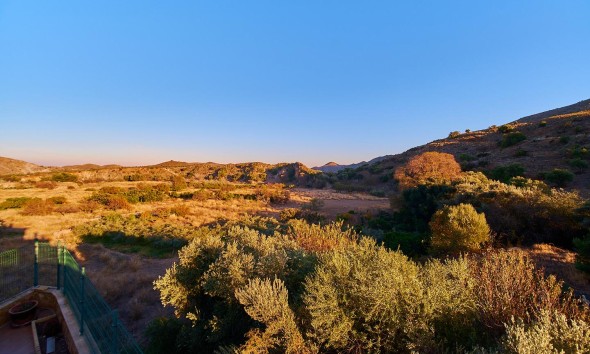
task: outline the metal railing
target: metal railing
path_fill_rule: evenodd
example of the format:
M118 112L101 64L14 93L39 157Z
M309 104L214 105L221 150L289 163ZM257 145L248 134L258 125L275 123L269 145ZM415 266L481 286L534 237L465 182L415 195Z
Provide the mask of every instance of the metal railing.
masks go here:
M142 354L141 350L134 339L120 320L116 310L112 310L86 275L84 267L80 267L69 251L62 246L55 247L48 244L35 241L34 245L29 245L0 253L0 302L16 295L32 287L39 285L55 286L63 292L77 319L80 335L85 335L92 352L96 354Z

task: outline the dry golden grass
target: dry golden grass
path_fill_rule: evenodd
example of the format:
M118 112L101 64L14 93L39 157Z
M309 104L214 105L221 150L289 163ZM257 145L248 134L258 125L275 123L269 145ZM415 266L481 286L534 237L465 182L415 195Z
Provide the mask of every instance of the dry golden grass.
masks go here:
M529 248L524 249L535 262L538 267L543 267L546 273L556 275L559 279L563 280L565 284L577 290L577 292L588 295L590 294L590 275L586 274L575 267L575 253L571 251L560 248L547 244L537 244Z

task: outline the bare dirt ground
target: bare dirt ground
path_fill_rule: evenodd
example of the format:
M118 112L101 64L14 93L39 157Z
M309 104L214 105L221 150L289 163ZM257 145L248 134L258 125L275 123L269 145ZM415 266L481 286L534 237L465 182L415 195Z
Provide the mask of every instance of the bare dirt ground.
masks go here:
M338 215L353 210L356 212L363 212L379 210L390 210L390 200L387 198L382 198L363 193L345 193L332 190L324 190L296 188L291 191L291 200L296 203L299 207L306 203L308 203L313 199L317 199L323 202L323 205L319 211L330 219L334 219Z
M584 295L590 299L590 275L584 273L575 267L575 261L576 255L574 252L563 249L547 244L537 244L530 248L523 249L532 257L538 267L544 268L547 274L554 274L568 286L576 290L579 295Z

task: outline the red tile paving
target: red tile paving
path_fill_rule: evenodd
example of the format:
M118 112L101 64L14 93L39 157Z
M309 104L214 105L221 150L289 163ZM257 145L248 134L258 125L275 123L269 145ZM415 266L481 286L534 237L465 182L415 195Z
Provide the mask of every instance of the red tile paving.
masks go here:
M0 327L0 354L35 354L32 330L30 325L18 328L12 328L8 322Z

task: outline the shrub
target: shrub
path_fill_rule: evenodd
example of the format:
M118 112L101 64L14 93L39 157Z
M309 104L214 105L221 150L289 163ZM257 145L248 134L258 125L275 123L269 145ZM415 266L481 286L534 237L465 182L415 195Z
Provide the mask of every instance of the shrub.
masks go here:
M57 173L52 175L51 180L55 182L75 182L79 179L76 175L64 172L60 172L62 173Z
M153 202L160 201L164 200L167 196L169 192L169 187L164 184L159 184L154 186L146 184L140 183L137 187L123 193L116 193L123 196L128 202L133 203L141 202L142 203L148 203Z
M518 149L515 153L514 156L517 157L523 157L528 155L528 152L527 151L522 149Z
M348 247L330 252L321 257L314 273L306 279L303 301L310 314L310 324L321 352L333 351L338 352L362 352L370 348L375 352L402 352L409 351L413 338L427 335L425 319L421 314L420 305L422 301L422 285L418 278L419 267L402 254L376 246L375 242L367 238L362 238L358 244L352 244Z
M435 342L443 344L443 348L439 346L436 351L430 350L425 352L437 352L441 353L455 351L458 347L469 348L478 344L481 328L477 318L477 295L475 291L475 280L470 272L471 262L465 257L459 257L455 259L447 259L443 261L435 259L429 261L420 268L420 278L424 287L424 316L428 318L435 337Z
M462 134L458 131L453 131L449 133L448 138L450 139L454 139L460 136Z
M79 203L78 206L81 212L92 213L97 210L101 209L101 203L98 202L93 200L87 200Z
M573 243L575 248L577 252L576 257L576 267L581 270L590 273L590 234L587 237L574 239Z
M472 251L480 249L482 245L490 240L490 229L483 213L479 213L469 204L460 204L456 206L446 206L435 213L429 225L432 233L431 242L432 249L437 253L457 253L467 251Z
M454 158L451 154L435 152L425 152L410 159L406 165L395 170L395 177L402 189L406 189L420 185L427 184L447 184L461 175L461 168Z
M583 170L587 169L589 164L588 163L587 161L580 158L573 158L575 159L570 159L568 162L569 165L577 170L578 174L579 173L583 172Z
M550 172L545 173L544 178L545 176L545 180L549 181L551 183L555 184L556 186L563 187L568 183L572 181L573 181L574 175L569 171L565 169L555 169Z
M279 212L279 218L282 222L286 222L292 219L298 218L299 213L300 215L300 210L296 208L285 208Z
M485 173L487 177L496 180L500 181L504 183L508 183L512 177L523 176L524 172L524 168L519 164L511 164L504 166L499 166Z
M240 343L248 332L252 337L256 332L249 331L261 326L250 318L238 299L236 293L248 308L256 307L256 303L247 299L247 293L252 293L251 282L256 279L281 279L290 298L296 299L302 292L302 281L313 267L313 257L308 256L293 240L285 237L269 237L249 229L234 227L221 233L208 231L195 238L185 247L179 251L179 262L167 270L165 275L154 282L155 288L160 291L160 297L163 304L174 306L176 314L179 318L185 318L191 322L191 326L184 327L191 337L201 344L195 352L211 353L221 344ZM265 320L253 312L249 312L256 319ZM274 296L272 292L266 295Z
M57 183L56 183L52 181L40 181L35 183L35 187L37 188L54 189L57 187Z
M509 147L514 145L526 139L526 137L522 132L514 131L515 132L511 132L504 135L499 145L503 148Z
M569 155L573 158L581 158L579 159L587 158L589 154L588 149L585 147L576 145L576 146L568 150Z
M569 143L570 139L570 137L568 136L561 136L559 140L560 143L565 145L565 144Z
M506 335L502 342L502 348L504 353L586 353L590 352L590 324L582 320L569 319L564 315L556 312L544 311L536 321L527 325L524 321L513 319L506 324Z
M392 250L399 250L410 257L419 256L426 254L427 243L428 239L426 235L418 233L395 231L385 233L384 238L384 246Z
M286 204L290 199L290 191L286 189L283 189L282 185L268 185L266 186L262 186L256 189L255 196L256 200L267 202L274 204Z
M547 122L543 120L544 121L540 121L539 123L539 127L543 127L547 126Z
M127 200L127 199L122 196L116 195L110 195L106 200L105 206L109 209L113 210L124 209L130 210L131 206Z
M246 312L252 319L263 324L265 328L264 332L257 329L250 330L247 335L248 339L246 343L242 345L240 352L266 352L279 349L280 352L301 353L311 353L297 325L295 315L289 305L287 288L282 280L276 279L272 282L268 279L250 279L248 284L235 292L236 299L243 305Z
M395 225L398 230L422 233L429 232L428 223L441 204L441 201L452 197L456 191L453 187L445 185L421 185L414 188L404 190L402 194L402 204L400 210L395 212L393 217ZM392 209L396 209L395 200L392 200Z
M320 253L340 248L353 243L358 239L358 235L351 229L344 227L342 222L333 223L323 226L316 224L310 224L304 221L295 219L288 223L289 228L286 234L293 240L303 249L312 252Z
M542 310L555 311L565 314L571 318L579 316L582 310L579 301L574 299L571 292L563 293L562 282L560 282L552 275L545 277L543 270L536 269L533 262L523 251L515 250L500 250L486 253L482 256L473 260L473 264L470 268L475 280L475 290L480 320L483 325L499 336L504 330L504 324L510 322L512 318L520 318L526 323L530 323L535 320Z
M323 200L316 198L312 198L309 202L304 205L303 204L303 209L313 211L319 211L323 208L325 203L324 202Z
M514 131L515 129L514 125L506 124L499 127L498 128L498 132L502 133L503 134L509 133Z
M215 194L213 191L206 189L199 189L193 193L192 198L193 200L202 201L215 198Z
M145 180L145 177L139 174L134 174L132 175L128 175L124 177L124 180L127 181L141 181Z
M183 217L187 216L191 214L191 210L189 206L184 204L179 204L181 205L176 205L170 209L171 213L181 217Z
M514 182L523 187L512 186L487 179L482 173L468 173L454 184L455 191L453 195L438 197L432 204L448 204L469 203L476 206L485 213L486 219L491 228L497 236L495 240L511 244L551 243L565 247L571 247L572 238L583 236L585 232L580 222L577 209L582 206L583 201L578 194L549 188L543 183L530 180L515 178Z
M468 154L463 153L459 155L459 160L462 161L472 161L476 158Z
M60 204L62 205L57 205L54 209L54 211L63 215L64 214L76 213L81 211L80 207L76 205L68 204Z
M47 199L47 202L49 202L53 204L58 205L64 204L68 201L67 200L64 196L55 196L57 197L52 197Z
M2 175L4 176L0 176L0 180L1 179L7 182L20 182L22 177L17 175Z
M44 200L40 198L35 198L26 202L23 208L22 215L47 215L53 212L53 203L49 201Z
M187 188L188 184L187 186L186 180L182 177L183 176L177 175L171 178L171 190L174 191L180 191Z
M18 197L16 198L9 198L4 201L0 204L0 210L12 209L16 209L21 208L29 201L32 199L28 197Z

